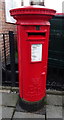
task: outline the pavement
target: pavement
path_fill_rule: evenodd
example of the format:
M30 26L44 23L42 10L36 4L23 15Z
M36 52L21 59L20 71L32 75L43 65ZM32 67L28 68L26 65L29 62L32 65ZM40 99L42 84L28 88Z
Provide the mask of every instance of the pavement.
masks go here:
M22 109L21 107L21 109L17 108L17 104L19 99L19 94L14 92L10 92L10 90L0 90L0 120L8 120L6 119L14 120L18 119L25 120L25 119L27 120L31 119L29 120L34 120L34 119L36 120L64 120L64 95L60 94L51 94L47 93L46 98L46 106L45 104L46 108L46 113L47 114L43 114L43 109L41 109L39 113L38 111L36 112L27 112L27 111ZM46 119L45 119L45 115L46 115Z

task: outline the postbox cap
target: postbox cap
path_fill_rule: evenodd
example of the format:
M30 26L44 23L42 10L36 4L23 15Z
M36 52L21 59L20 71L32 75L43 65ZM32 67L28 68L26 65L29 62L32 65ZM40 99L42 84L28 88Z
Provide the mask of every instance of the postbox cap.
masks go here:
M40 25L44 24L43 20L46 21L46 24L50 24L48 22L52 17L53 16L55 15L56 11L56 10L51 9L43 7L31 6L26 6L28 7L23 7L15 9L10 10L10 15L14 17L14 19L18 20L17 21L16 24L21 24L26 25L31 24L29 25L33 24L32 25L40 24Z
M23 7L10 10L10 14L13 16L14 15L20 14L18 15L23 14L41 14L54 15L56 12L56 10L50 9L43 6L33 5L35 6L23 6Z

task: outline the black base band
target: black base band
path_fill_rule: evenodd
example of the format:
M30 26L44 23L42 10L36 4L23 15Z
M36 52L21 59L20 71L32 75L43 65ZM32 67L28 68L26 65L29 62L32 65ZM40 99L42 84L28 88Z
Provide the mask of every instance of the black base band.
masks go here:
M42 100L35 102L28 102L23 99L19 97L19 104L21 107L29 112L32 111L30 112L34 111L33 112L38 110L42 108L42 106L43 108L46 103L45 98L45 96Z

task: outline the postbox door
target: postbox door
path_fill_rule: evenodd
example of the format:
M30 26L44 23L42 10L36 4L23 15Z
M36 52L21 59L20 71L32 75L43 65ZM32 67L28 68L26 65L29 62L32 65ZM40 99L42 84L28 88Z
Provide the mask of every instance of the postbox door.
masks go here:
M27 32L25 30L25 35L23 32L21 40L22 43L21 46L21 50L23 54L21 56L21 66L19 66L21 72L20 73L22 77L22 88L20 85L20 89L22 89L22 96L21 96L24 100L31 101L31 102L40 100L45 96L46 90L46 78L47 62L46 56L47 50L47 44L46 35L46 31L31 31L31 30ZM28 33L28 32L30 32L29 36ZM37 36L36 32L37 33L39 34ZM33 34L34 32L35 34ZM20 80L21 82L21 79Z
M45 59L45 49L46 43L45 45L45 40L39 40L41 39L35 40L36 39L32 40L27 40L27 58L28 58L26 67L25 72L26 72L28 73L24 75L26 75L24 80L27 80L23 82L25 83L24 86L24 91L23 95L24 99L28 99L28 101L36 101L41 99L43 99L41 98L45 96L46 86L46 75L47 65L47 61Z

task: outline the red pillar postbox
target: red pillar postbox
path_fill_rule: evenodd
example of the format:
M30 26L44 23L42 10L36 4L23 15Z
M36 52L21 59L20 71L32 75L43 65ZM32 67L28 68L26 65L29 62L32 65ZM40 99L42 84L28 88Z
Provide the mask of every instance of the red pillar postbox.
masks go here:
M11 16L12 16L17 20L16 25L17 23L17 28L18 34L17 32L18 38L18 55L19 73L19 84L20 98L26 101L34 103L32 102L37 102L43 99L46 95L46 81L47 67L48 53L48 49L49 33L50 25L49 21L55 13L56 11L52 9L42 8L37 8L30 6L31 7L26 7L14 9L10 11Z

